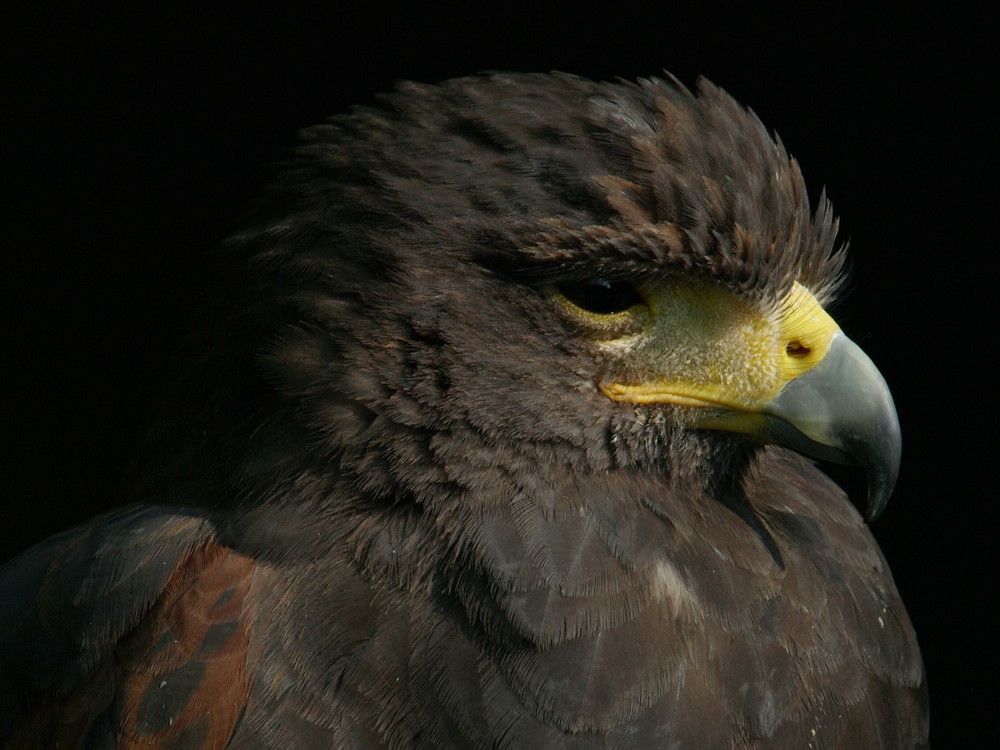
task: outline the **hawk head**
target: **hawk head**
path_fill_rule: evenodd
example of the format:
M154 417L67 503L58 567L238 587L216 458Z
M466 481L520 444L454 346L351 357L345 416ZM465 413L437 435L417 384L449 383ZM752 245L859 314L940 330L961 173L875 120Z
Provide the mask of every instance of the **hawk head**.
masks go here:
M496 472L529 484L540 462L572 471L632 467L715 487L736 485L763 446L776 443L816 457L862 464L869 476L869 516L878 515L893 487L899 460L899 428L887 387L871 362L825 311L843 277L843 253L835 247L836 222L824 197L813 211L796 163L753 115L707 81L693 93L671 79L599 84L568 75L495 74L430 85L404 84L375 103L306 130L259 223L232 240L240 291L221 301L203 351L206 366L189 368L188 387L204 391L189 450L167 450L173 488L204 479L262 500L305 472L302 456L315 458L372 497L409 493L418 499L491 485Z

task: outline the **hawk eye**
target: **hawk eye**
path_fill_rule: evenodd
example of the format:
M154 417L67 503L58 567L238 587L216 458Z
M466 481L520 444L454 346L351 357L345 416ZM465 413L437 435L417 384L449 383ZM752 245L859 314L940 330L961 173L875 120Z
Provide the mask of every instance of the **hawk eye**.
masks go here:
M557 289L569 302L593 314L606 315L622 312L636 305L643 304L644 300L635 284L631 281L599 278L565 282L557 285Z

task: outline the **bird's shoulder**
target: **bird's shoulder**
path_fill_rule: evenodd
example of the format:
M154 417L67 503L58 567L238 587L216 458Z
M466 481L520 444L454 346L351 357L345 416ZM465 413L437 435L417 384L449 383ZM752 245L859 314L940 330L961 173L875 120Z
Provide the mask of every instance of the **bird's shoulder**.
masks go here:
M255 566L253 560L217 542L210 521L201 514L160 507L133 507L105 516L39 544L0 569L0 696L5 708L0 734L4 747L68 746L95 741L109 732L155 745L166 739L231 733L247 691L247 676L242 668L248 643L247 629L241 614ZM209 700L215 709L207 715L197 708Z

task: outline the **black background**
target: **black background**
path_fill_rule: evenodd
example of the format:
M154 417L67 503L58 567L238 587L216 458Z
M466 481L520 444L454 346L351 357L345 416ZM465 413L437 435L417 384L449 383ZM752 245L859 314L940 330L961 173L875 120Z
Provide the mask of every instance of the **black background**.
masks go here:
M993 608L998 592L996 524L996 317L996 66L987 19L925 9L894 13L877 5L854 15L828 6L808 13L773 6L687 9L666 3L585 7L540 3L525 7L437 3L432 10L379 4L306 10L285 2L261 11L218 3L194 12L175 6L21 12L3 21L2 199L2 399L2 560L49 534L121 502L117 487L190 312L206 292L205 256L230 231L297 129L371 98L398 79L434 81L484 70L567 71L598 79L655 75L665 68L690 85L704 74L754 110L800 161L814 197L825 185L842 219L842 237L850 239L854 282L837 314L842 327L872 355L893 389L904 432L904 463L896 494L873 529L887 555L922 642L930 680L935 747L989 746L980 730L995 721L997 654ZM855 471L831 470L854 497L864 497L864 479Z

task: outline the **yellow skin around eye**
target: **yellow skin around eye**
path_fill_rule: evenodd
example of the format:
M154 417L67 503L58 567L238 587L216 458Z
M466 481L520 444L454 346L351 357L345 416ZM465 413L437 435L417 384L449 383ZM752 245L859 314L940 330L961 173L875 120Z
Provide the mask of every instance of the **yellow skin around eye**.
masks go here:
M638 303L624 310L610 313L596 313L579 306L569 299L554 285L549 292L562 305L569 315L587 330L592 339L606 345L628 338L645 327L652 321L651 310L647 298L643 295L644 303Z
M639 403L671 403L684 406L756 412L777 395L786 383L810 370L824 358L839 327L804 286L797 283L777 306L759 309L722 288L708 283L694 284L668 279L642 288L646 304L608 315L589 313L562 297L562 303L590 334L596 346L610 358L614 366L598 387L612 400Z

